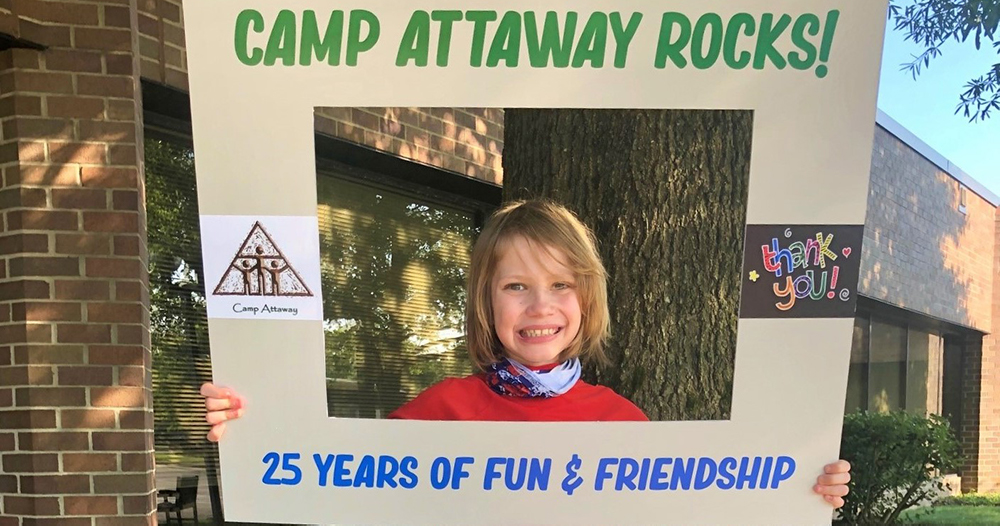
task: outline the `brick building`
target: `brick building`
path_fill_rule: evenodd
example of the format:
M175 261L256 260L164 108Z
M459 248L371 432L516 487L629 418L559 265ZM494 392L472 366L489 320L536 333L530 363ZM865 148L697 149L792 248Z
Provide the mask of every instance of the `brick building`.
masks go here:
M206 520L220 517L215 450L204 441L195 387L210 376L198 267L200 263L181 7L173 0L79 2L0 0L0 209L4 220L0 247L0 526L148 524L157 516L158 490L195 486L195 506L182 512ZM348 309L330 316L327 341L330 412L338 416L379 416L398 399L373 401L366 367L390 371L394 392L406 396L442 375L465 371L454 315L459 306L453 289L438 291L433 283L451 283L462 275L473 230L500 199L503 112L491 109L317 109L315 124L321 229L353 233L349 248L325 239L324 254L373 278L406 282L406 297L423 298L441 314L436 325L405 309L391 310L389 297L350 308L375 310L398 326L421 326L399 340L398 357L374 365L371 356L353 349L368 345L359 314ZM948 415L961 434L968 461L961 474L965 489L996 490L1000 484L999 344L992 334L999 310L997 198L883 115L873 145L872 180L848 408L925 410ZM356 262L380 250L388 228L432 240L417 273L394 273L391 268L359 267ZM344 288L342 301L364 295Z
M884 114L879 114L875 135L859 289L860 295L847 400L847 409L904 409L945 415L960 435L967 463L961 471L962 490L995 491L1000 489L1000 410L1000 349L996 334L1000 320L1000 279L996 278L1000 263L1000 231L997 227L999 198Z

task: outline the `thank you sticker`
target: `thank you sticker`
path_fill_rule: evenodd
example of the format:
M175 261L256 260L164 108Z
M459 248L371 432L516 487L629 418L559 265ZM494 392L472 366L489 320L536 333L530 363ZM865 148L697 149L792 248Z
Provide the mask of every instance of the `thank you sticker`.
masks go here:
M748 225L746 231L740 314L740 318L824 318L853 317L855 310L863 229L862 225Z

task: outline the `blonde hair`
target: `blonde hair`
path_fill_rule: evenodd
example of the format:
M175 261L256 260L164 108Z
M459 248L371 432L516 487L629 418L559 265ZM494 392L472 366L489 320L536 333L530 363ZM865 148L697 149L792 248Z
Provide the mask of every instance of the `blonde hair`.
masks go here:
M549 200L528 200L508 203L493 214L487 222L473 249L467 291L466 327L468 351L473 362L482 370L503 357L503 347L495 331L492 304L492 280L503 250L512 238L519 236L548 250L560 250L565 254L567 266L574 273L581 312L581 327L571 344L559 355L559 362L575 357L605 361L604 344L609 334L609 313L607 303L607 274L597 250L595 236L573 213L563 206Z

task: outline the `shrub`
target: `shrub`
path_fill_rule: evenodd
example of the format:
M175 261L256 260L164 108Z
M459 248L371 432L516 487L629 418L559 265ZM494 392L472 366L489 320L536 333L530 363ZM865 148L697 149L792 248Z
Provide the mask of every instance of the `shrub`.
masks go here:
M969 493L961 495L944 497L935 502L933 506L1000 506L1000 493L986 493L982 494L974 493Z
M888 413L861 412L845 415L841 453L841 457L852 464L852 479L849 485L850 492L841 511L842 521L848 524L897 524L901 512L945 489L945 484L936 477L940 473L949 473L957 469L960 461L960 448L945 419L934 415L927 417L902 412Z

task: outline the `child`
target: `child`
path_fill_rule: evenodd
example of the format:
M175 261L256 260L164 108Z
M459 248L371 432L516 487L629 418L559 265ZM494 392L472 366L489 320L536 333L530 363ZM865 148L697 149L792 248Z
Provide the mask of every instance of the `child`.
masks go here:
M496 212L488 222L473 249L468 285L466 334L468 350L473 361L483 372L468 377L445 379L390 414L390 418L430 420L541 421L647 421L647 417L633 403L605 387L591 385L580 380L580 358L604 360L603 345L609 330L605 270L595 246L593 234L567 209L552 202L538 200L510 203ZM244 400L230 390L206 383L202 388L208 412L206 419L213 427L208 436L213 442L221 439L226 422L242 415ZM842 506L849 478L849 466L844 460L826 466L813 489L836 507Z

